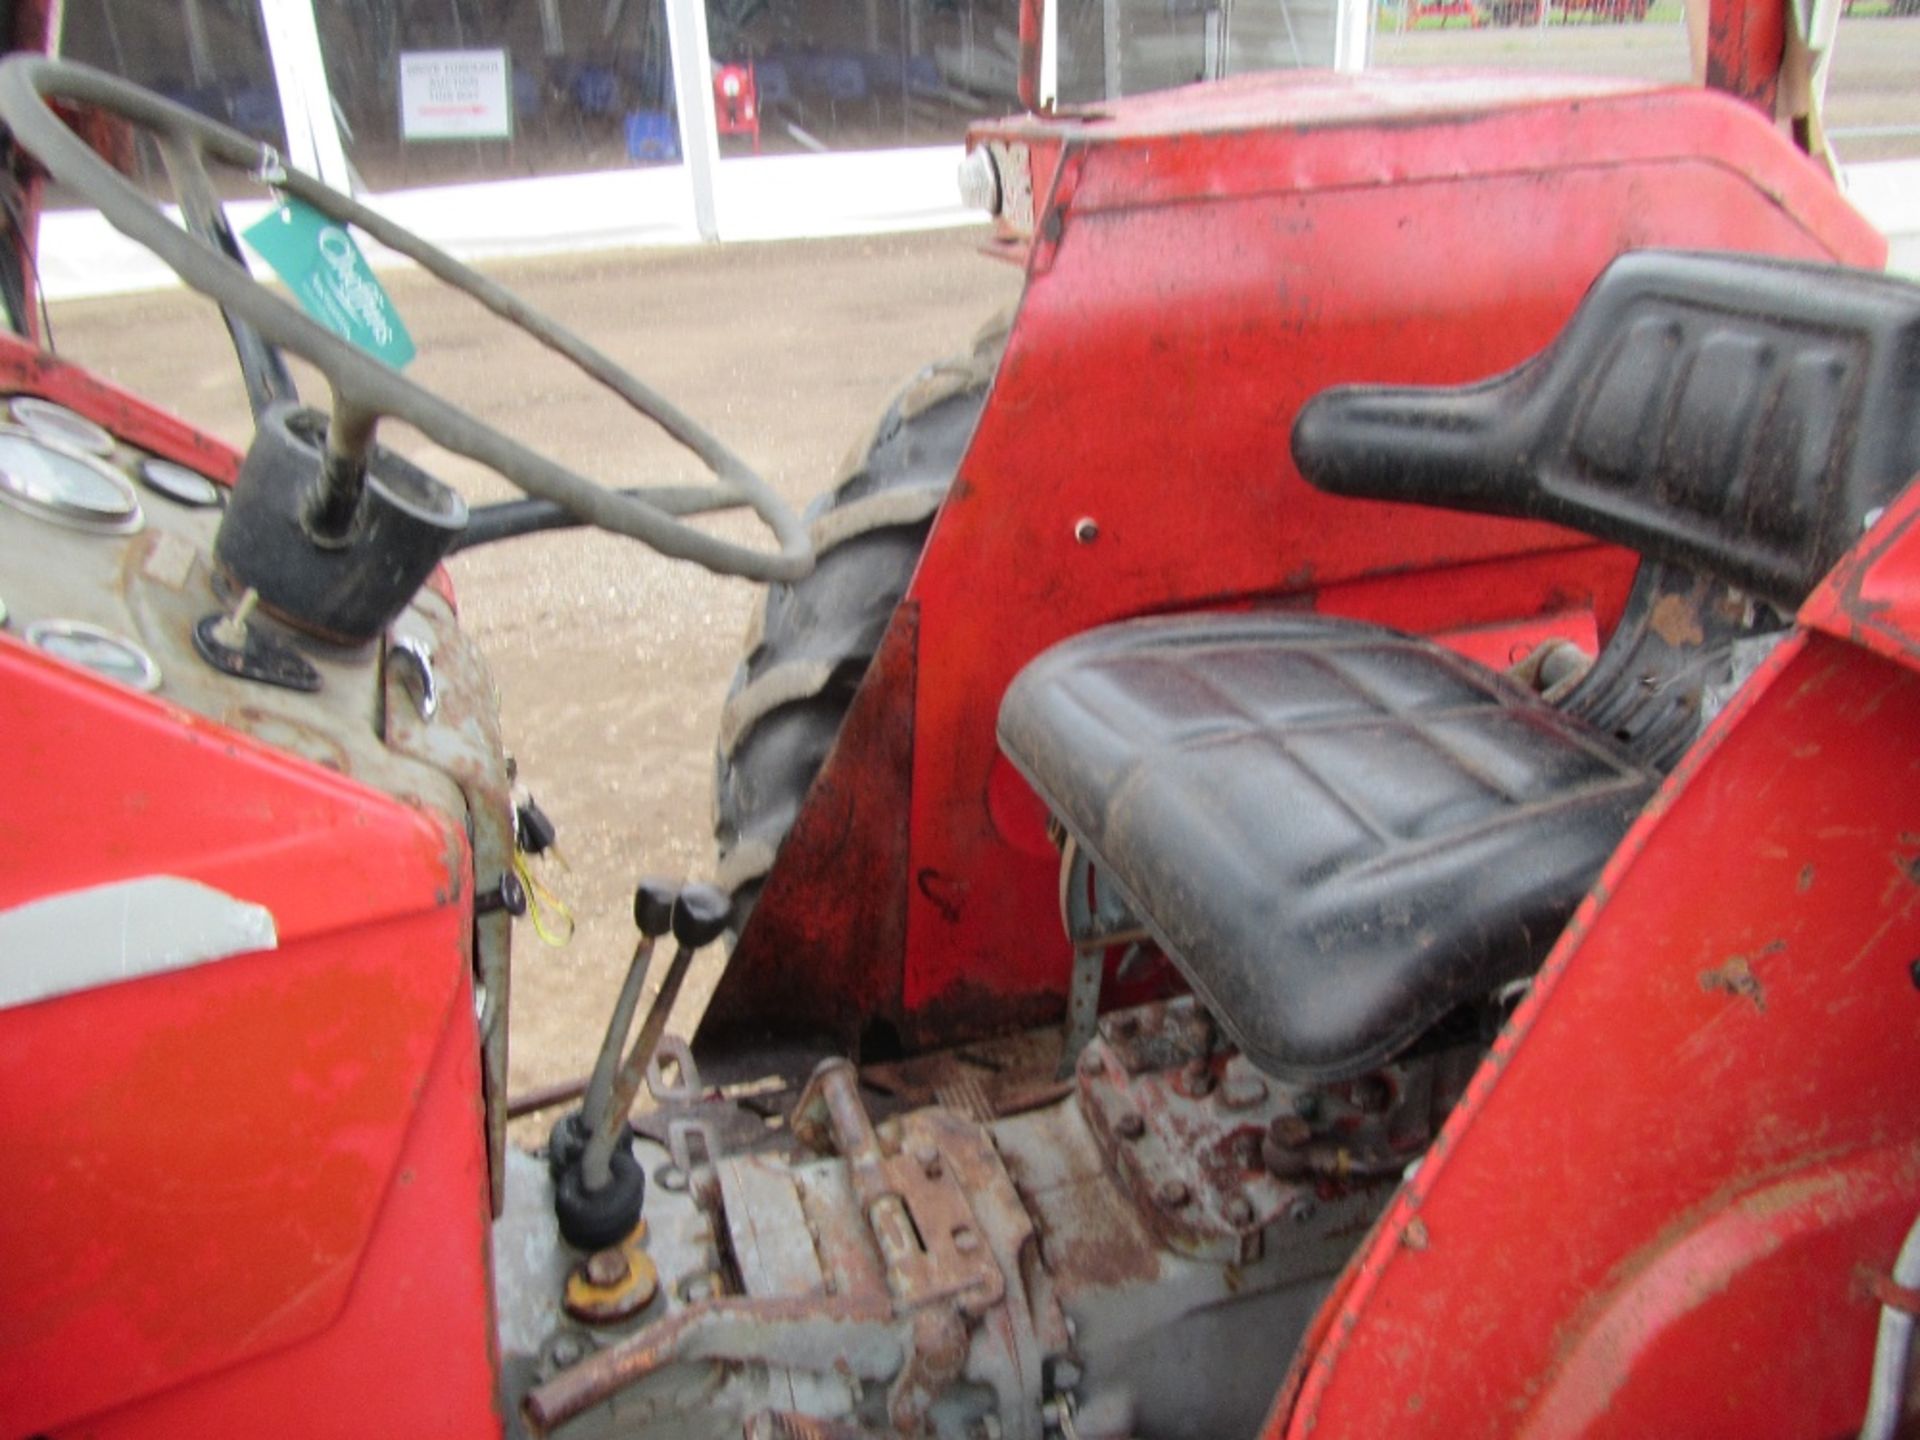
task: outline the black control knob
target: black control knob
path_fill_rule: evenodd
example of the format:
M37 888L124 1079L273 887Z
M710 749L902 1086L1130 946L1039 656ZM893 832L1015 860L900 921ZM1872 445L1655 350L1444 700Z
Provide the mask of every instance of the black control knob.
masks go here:
M634 920L642 935L649 938L656 938L667 933L672 926L676 901L679 897L679 889L673 882L656 877L647 877L642 880L636 889L633 905Z
M730 901L726 894L713 886L695 883L686 887L680 894L672 912L672 931L677 942L690 949L697 949L711 942L724 932L730 916Z

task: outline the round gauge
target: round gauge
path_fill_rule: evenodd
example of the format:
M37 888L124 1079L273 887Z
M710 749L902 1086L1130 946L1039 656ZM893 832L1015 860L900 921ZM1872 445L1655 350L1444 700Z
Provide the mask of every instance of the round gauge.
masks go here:
M0 425L0 499L45 519L77 528L119 534L136 531L143 521L138 499L130 481L112 469L70 447L45 441L21 429Z
M212 480L187 467L158 458L148 457L140 462L138 469L139 478L150 489L184 506L199 508L218 506L221 502L221 488Z
M49 655L93 671L105 677L140 690L156 690L162 679L157 665L139 645L115 632L85 622L69 620L44 620L27 626L23 639Z
M112 453L116 444L114 437L100 425L61 405L35 396L16 396L9 403L9 411L13 421L41 439L63 444L91 455L104 457Z

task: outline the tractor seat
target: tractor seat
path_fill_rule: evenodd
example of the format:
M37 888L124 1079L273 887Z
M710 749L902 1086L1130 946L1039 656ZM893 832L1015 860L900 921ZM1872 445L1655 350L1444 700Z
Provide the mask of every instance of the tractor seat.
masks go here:
M1436 644L1354 622L1298 612L1201 615L1125 622L1066 640L1028 664L1003 697L1000 745L1253 1062L1280 1078L1323 1084L1374 1068L1460 1004L1536 967L1658 781L1813 587L1920 467L1920 289L1890 277L1735 256L1640 252L1611 264L1549 350L1504 376L1457 389L1348 388L1319 395L1297 418L1292 452L1303 477L1334 493L1553 521L1640 552L1642 562L1623 617L1594 666L1557 708Z
M1313 615L1259 613L1152 618L1096 629L1052 648L1020 673L1000 707L1000 745L1120 892L1249 1059L1272 1075L1320 1084L1376 1067L1451 1009L1535 968L1659 778L1609 737L1498 676L1432 643L1364 624Z

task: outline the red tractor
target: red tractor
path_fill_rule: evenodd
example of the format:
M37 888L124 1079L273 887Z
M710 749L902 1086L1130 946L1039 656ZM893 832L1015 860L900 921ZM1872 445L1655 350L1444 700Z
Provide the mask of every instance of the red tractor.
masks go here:
M1879 273L1885 243L1753 105L1714 91L1502 75L1272 75L977 127L971 173L1028 280L1010 327L909 387L837 491L800 521L723 445L629 375L486 280L237 134L99 72L25 55L0 66L0 114L19 178L58 177L224 307L259 420L244 457L39 348L24 257L0 268L17 335L0 344L9 420L0 430L0 727L15 759L0 874L0 1429L14 1435L997 1437L1869 1435L1912 1433L1909 1352L1920 1274L1920 514L1920 290ZM552 837L514 790L486 674L438 566L452 549L555 524L557 511L770 589L720 737L720 885L640 882L635 958L584 1093L537 1156L506 1145L505 1038L520 858ZM701 455L715 487L611 493L497 433L251 282L207 180L207 164L239 169L406 254L541 339ZM110 114L163 140L187 228L163 218L48 106ZM534 502L480 511L374 442L389 416L513 479ZM1780 16L1718 14L1712 75L1770 104ZM693 1048L663 1033L694 953L732 931L734 954ZM685 518L747 503L769 523L778 551L724 544ZM297 405L282 350L327 376L330 413Z

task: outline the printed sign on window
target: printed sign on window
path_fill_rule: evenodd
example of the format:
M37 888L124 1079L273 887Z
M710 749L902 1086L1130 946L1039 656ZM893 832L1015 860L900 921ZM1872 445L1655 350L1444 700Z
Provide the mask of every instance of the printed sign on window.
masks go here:
M404 52L399 55L399 88L402 137L408 140L511 138L510 62L505 50Z

